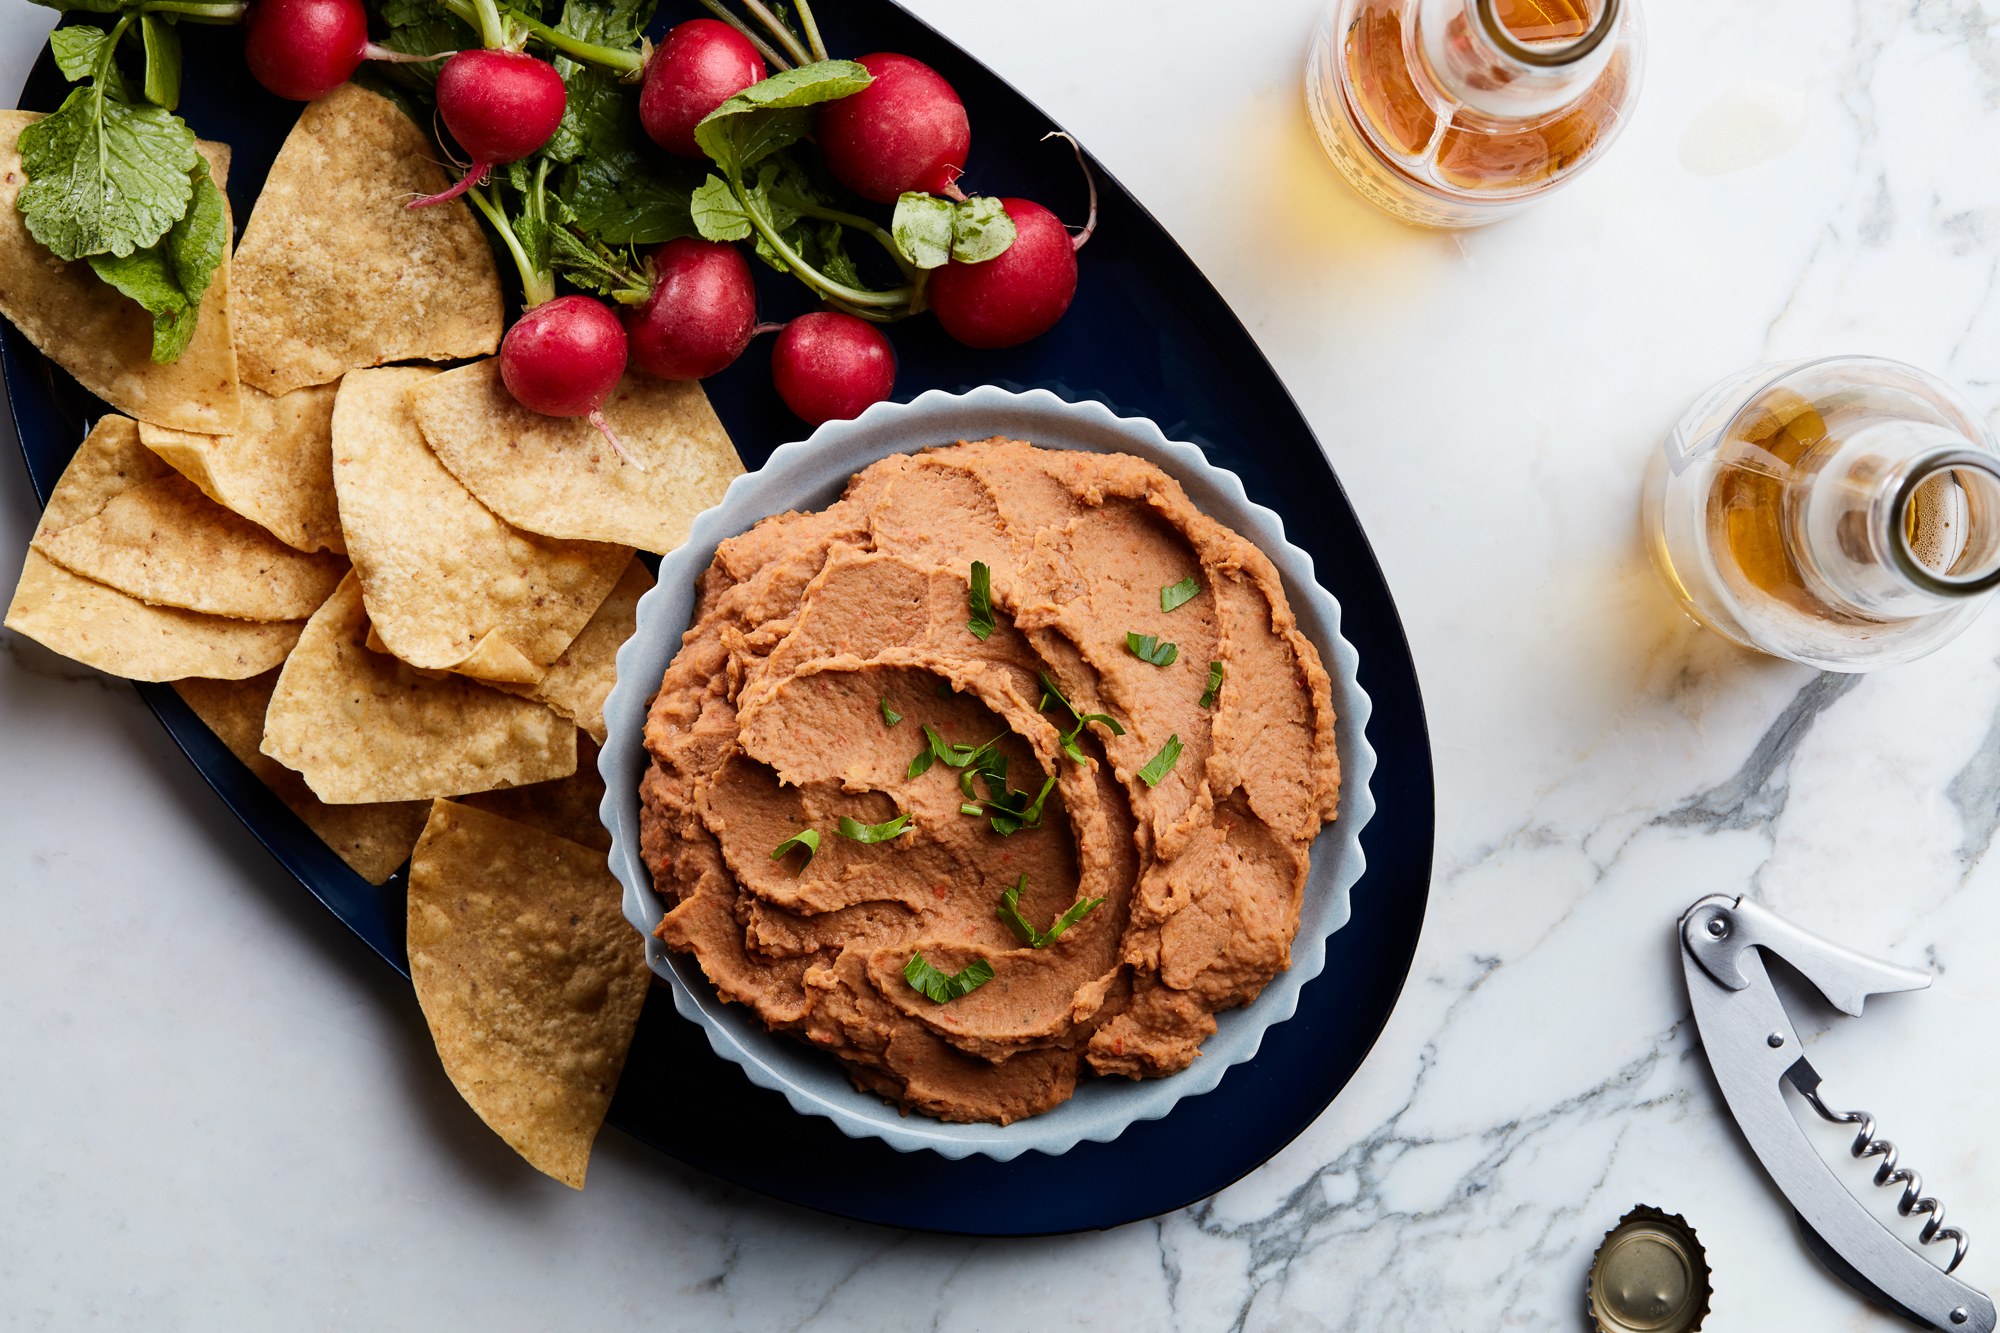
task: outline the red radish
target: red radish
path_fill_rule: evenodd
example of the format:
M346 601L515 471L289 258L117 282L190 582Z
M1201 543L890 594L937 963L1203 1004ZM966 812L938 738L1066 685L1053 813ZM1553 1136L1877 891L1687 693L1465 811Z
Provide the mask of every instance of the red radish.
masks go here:
M969 122L963 105L951 86L930 67L910 57L891 53L874 53L858 58L874 78L870 85L853 95L825 104L817 116L817 136L834 176L858 194L877 203L893 204L903 192L955 193L955 181L964 171L970 144Z
M606 423L600 409L616 387L627 365L627 338L622 324L603 303L585 296L569 294L529 309L509 330L499 352L502 379L515 400L532 411L552 417L586 417L627 462L638 466Z
M653 253L654 279L651 295L628 316L631 357L640 368L662 379L697 380L717 373L734 362L747 345L756 324L754 288L750 268L740 249L730 244L683 237L663 244Z
M264 87L282 98L306 102L322 96L349 78L364 58L368 43L366 14L361 0L255 0L245 18L245 57L252 73Z
M747 38L725 23L709 18L698 18L681 23L668 32L646 66L639 102L640 118L649 136L667 152L699 160L705 156L693 137L696 124L727 99L767 76L765 62Z
M948 334L973 348L992 349L1017 345L1048 331L1066 312L1077 287L1076 241L1054 213L1040 205L1017 197L1000 200L1016 228L1016 239L999 256L977 263L951 262L931 273L926 298Z
M873 324L845 313L826 311L806 314L791 321L776 338L772 355L773 376L779 396L794 413L811 426L857 417L866 407L889 398L896 372L895 356L888 340Z
M558 129L566 104L566 90L560 76L549 63L515 51L475 49L457 52L445 62L436 86L438 110L453 137L472 159L470 169L458 183L442 193L412 201L411 208L453 200L481 181L492 166L516 161L538 150Z
M442 59L444 55L418 55L394 51L368 42L366 13L360 0L255 0L245 19L245 59L257 81L277 96L305 102L322 97L350 77L364 59L419 63Z

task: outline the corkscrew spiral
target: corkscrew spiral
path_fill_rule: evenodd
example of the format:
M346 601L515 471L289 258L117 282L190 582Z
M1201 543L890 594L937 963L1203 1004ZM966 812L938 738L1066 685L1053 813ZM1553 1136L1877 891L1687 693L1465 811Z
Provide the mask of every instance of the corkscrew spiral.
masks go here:
M1895 1206L1901 1217L1924 1217L1918 1239L1923 1246L1947 1239L1953 1241L1954 1253L1942 1270L1949 1274L1959 1266L1969 1250L1969 1238L1961 1228L1945 1225L1945 1206L1934 1197L1922 1194L1922 1178L1915 1170L1899 1165L1899 1151L1895 1143L1876 1135L1877 1123L1872 1114L1864 1110L1836 1111L1827 1105L1816 1090L1804 1091L1806 1101L1821 1118L1833 1123L1858 1125L1850 1151L1857 1160L1881 1157L1873 1176L1874 1185L1885 1187L1901 1186L1902 1193Z

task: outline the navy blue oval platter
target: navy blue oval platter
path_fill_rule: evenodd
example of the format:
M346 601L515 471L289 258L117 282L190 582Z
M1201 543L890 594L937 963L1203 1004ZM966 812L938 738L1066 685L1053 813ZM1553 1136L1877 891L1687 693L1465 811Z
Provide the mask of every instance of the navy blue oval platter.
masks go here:
M1412 961L1426 907L1434 829L1433 776L1422 698L1398 613L1360 525L1306 422L1246 331L1172 238L1100 168L1101 226L1082 252L1076 303L1052 333L1007 352L974 352L955 345L926 317L891 330L900 360L896 397L989 384L1102 401L1120 414L1149 417L1241 477L1252 499L1275 509L1343 608L1343 631L1360 653L1360 682L1375 704L1367 734L1380 760L1373 787L1380 809L1362 836L1368 870L1352 892L1353 919L1331 938L1325 972L1304 988L1297 1016L1271 1030L1254 1060L1229 1072L1218 1088L1106 1143L1084 1143L1058 1159L1032 1153L1010 1163L897 1153L876 1140L848 1140L823 1119L802 1117L711 1052L699 1028L681 1019L663 988L650 997L609 1118L615 1126L669 1155L748 1189L852 1219L907 1228L1018 1236L1103 1228L1159 1214L1207 1197L1258 1167L1307 1127L1349 1080L1383 1029ZM979 63L888 0L848 0L823 6L827 45L838 54L899 50L935 66L963 95L975 130L969 182L979 193L1031 196L1076 224L1085 214L1084 183L1053 122ZM403 876L377 890L352 872L229 754L167 687L138 687L202 776L291 874L390 966L406 973ZM246 74L239 29L186 27L185 119L199 134L234 146L229 192L240 225L298 108L264 93ZM33 489L43 500L101 405L6 326L0 324L0 368ZM775 398L762 343L706 386L748 468L803 430ZM763 319L783 318L806 306L798 283L760 273ZM23 91L23 107L53 110L65 88L46 50ZM701 12L691 0L667 0L654 31Z

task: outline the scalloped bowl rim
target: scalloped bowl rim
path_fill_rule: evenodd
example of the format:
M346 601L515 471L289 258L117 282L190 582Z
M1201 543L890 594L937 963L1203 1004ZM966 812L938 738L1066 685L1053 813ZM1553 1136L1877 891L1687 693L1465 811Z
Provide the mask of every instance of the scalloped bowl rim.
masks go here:
M1082 1141L1109 1142L1131 1124L1166 1116L1181 1099L1213 1091L1228 1070L1255 1057L1267 1029L1294 1016L1302 987L1325 969L1326 940L1350 918L1349 893L1366 868L1359 837L1376 809L1370 784L1376 758L1365 734L1372 703L1357 681L1358 654L1340 631L1340 604L1316 580L1311 557L1286 539L1280 515L1249 500L1237 475L1210 463L1197 445L1169 439L1152 419L1118 416L1100 401L1069 401L1046 389L1011 391L987 385L960 394L931 389L907 403L879 402L853 420L827 423L806 439L778 447L763 468L734 478L720 502L695 520L686 543L661 559L658 582L638 604L635 632L616 654L617 676L604 708L607 736L598 761L607 789L600 812L614 842L607 860L623 887L625 916L645 938L648 963L669 984L678 1013L702 1027L715 1054L741 1067L754 1084L781 1093L798 1113L828 1118L848 1137L880 1139L897 1151L931 1150L953 1160L977 1153L1005 1162L1030 1149L1057 1156ZM858 470L894 453L1003 434L1045 447L1133 453L1159 465L1183 484L1198 507L1258 544L1279 569L1301 628L1318 648L1333 683L1341 771L1340 815L1315 841L1292 963L1248 1006L1223 1013L1192 1067L1158 1080L1085 1078L1069 1102L1011 1125L953 1124L901 1112L881 1098L855 1090L838 1062L789 1036L766 1030L746 1007L721 1002L693 959L671 954L651 934L664 912L639 853L639 781L647 761L642 736L649 704L692 616L695 582L721 542L773 514L831 504Z

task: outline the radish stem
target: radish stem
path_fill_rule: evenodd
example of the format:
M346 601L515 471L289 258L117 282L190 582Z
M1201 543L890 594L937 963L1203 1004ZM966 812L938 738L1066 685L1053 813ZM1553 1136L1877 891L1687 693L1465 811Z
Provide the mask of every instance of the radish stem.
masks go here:
M784 48L797 64L812 64L813 56L784 23L760 0L743 0L745 8L763 24L776 42Z
M507 46L507 33L494 0L472 0L472 6L483 45L489 49L499 49Z
M765 60L781 71L793 69L793 64L718 0L699 0L708 9L718 18L747 39Z
M882 292L864 291L835 281L811 266L791 248L758 209L747 208L743 211L753 227L790 270L810 287L843 307L858 307L853 313L860 314L862 309L874 309L881 315L907 305L916 293L913 285Z
M877 241L909 279L914 281L920 272L903 255L889 232L876 223L864 217L827 207L816 202L787 192L772 191L772 200L800 214L862 231Z
M198 0L153 0L139 6L140 12L170 14L196 22L225 24L241 21L249 6L244 3L203 3Z
M554 298L554 276L536 269L501 211L481 188L467 189L466 196L495 230L515 262L523 284L524 307L531 308Z
M824 61L830 58L820 34L808 0L795 0L797 12L805 32L806 39L816 60Z
M509 11L504 16L494 7L493 0L442 0L443 7L459 19L480 29L483 42L490 47L506 45L504 27L509 24L517 26L550 47L576 60L628 75L638 74L645 60L639 51L622 50L585 42L537 20ZM483 10L491 10L504 29L497 44L485 36Z

